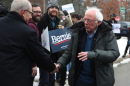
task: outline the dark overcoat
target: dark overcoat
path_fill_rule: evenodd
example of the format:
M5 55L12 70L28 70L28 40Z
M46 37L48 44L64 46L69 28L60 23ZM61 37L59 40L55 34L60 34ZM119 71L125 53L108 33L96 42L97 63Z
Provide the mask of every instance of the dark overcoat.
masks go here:
M36 31L29 27L22 17L17 13L15 12L9 12L7 16L0 19L0 86L30 86L30 82L32 70L32 62L35 62L39 67L52 71L55 69L55 66L49 56L45 53L43 48L38 40L38 35L37 37Z

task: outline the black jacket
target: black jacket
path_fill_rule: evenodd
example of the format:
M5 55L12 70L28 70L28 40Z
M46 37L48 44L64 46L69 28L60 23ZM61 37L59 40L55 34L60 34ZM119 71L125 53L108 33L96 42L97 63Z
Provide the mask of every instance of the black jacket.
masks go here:
M2 17L0 20L0 86L30 86L30 82L32 70L32 62L35 62L39 67L44 68L50 71L53 71L55 68L55 66L49 56L45 53L43 48L38 40L38 35L37 37L36 31L29 27L22 17L17 13L15 12L9 12L6 17Z
M111 19L109 20L107 20L107 22L112 23ZM118 23L118 21L114 20L114 23Z

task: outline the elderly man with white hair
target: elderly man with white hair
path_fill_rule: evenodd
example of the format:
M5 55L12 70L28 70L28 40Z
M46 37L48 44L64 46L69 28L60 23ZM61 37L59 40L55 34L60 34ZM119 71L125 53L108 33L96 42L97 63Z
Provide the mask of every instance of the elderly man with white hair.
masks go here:
M103 16L99 9L96 7L90 7L86 12L83 21L77 23L70 27L69 30L72 31L72 36L67 48L65 52L59 59L57 62L57 66L62 69L63 68L71 61L72 63L71 67L69 71L69 79L68 77L69 85L72 86L113 86L115 81L114 79L113 62L117 59L120 54L118 48L115 36L113 33L111 24L110 26L106 21L103 20Z
M32 67L32 62L35 62L40 68L44 68L49 71L52 72L53 70L57 71L56 67L51 59L49 55L44 52L44 49L41 44L38 40L38 37L35 30L29 27L27 23L30 18L32 18L32 7L29 1L27 0L13 0L12 4L11 5L11 12L8 13L7 16L1 18L0 21L0 86L30 86L31 81Z

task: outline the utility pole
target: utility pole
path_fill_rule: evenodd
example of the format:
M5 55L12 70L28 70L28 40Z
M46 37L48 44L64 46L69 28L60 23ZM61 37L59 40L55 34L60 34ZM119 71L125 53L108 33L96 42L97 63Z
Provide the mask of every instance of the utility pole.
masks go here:
M45 12L45 0L43 0L43 15Z
M119 0L119 9L120 21L121 19L121 0Z

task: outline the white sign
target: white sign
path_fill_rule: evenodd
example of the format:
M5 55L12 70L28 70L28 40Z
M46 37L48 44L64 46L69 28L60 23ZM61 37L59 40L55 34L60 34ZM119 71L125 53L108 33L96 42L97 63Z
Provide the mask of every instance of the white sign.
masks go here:
M49 52L50 50L50 46L49 39L48 26L41 35L41 40L43 48L44 46Z
M120 29L121 25L119 24L112 24L113 28L112 26L113 30L113 32L116 33L120 33Z
M68 13L72 13L75 12L74 8L72 3L70 4L62 5L61 7L63 12L65 9Z

